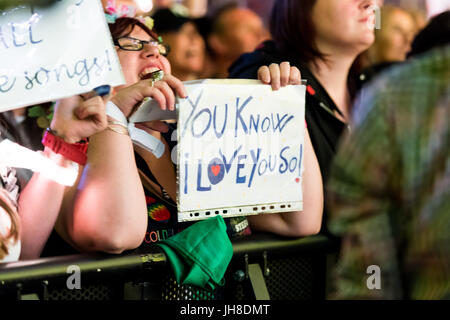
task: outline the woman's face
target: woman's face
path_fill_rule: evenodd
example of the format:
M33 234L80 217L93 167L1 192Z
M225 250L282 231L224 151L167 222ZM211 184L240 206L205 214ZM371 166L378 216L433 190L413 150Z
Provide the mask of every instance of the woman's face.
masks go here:
M127 86L134 84L141 80L143 76L153 71L162 70L167 74L171 74L171 67L167 58L160 54L157 47L147 44L146 43L141 51L127 51L116 47L119 60L125 77L126 85ZM155 40L141 28L137 26L135 26L132 32L127 36L137 39L146 41Z
M374 42L374 21L375 17L374 6L377 3L373 0L317 0L313 8L313 21L316 31L316 40L317 48L322 52L326 54L332 54L338 51L346 51L358 54L368 48Z
M167 33L163 36L164 40L170 47L171 51L168 57L169 60L173 69L174 75L178 73L199 73L203 70L205 55L205 44L203 39L197 30L194 24L190 22L186 22L179 31Z
M402 61L406 59L408 53L411 49L411 44L414 38L416 28L415 23L411 15L401 10L396 10L383 20L381 31L377 35L377 39L375 44L377 48L377 57L380 62L398 61Z

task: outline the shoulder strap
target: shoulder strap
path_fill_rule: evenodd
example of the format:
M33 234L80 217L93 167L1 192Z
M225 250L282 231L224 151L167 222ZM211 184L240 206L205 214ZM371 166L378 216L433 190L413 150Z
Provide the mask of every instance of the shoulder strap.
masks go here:
M166 199L162 196L162 188L159 184L154 182L140 169L138 169L138 172L142 183L145 189L148 191L166 205L167 205L173 208L176 208L176 204Z

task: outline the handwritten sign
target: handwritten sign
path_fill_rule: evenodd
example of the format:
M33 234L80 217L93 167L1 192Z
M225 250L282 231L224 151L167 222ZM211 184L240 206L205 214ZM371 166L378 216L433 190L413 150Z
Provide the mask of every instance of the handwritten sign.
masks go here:
M225 217L240 216L272 212L301 211L303 207L302 188L304 126L305 86L289 86L273 92L269 85L262 85L259 81L241 80L207 80L186 84L189 98L180 100L178 108L178 124L177 135L178 143L176 149L178 166L178 201L179 221L199 220L220 214Z
M0 12L0 81L0 112L15 108L53 100L89 91L95 87L106 84L113 86L119 85L124 83L123 75L114 49L101 4L99 0L60 0L51 6L42 8L22 6Z

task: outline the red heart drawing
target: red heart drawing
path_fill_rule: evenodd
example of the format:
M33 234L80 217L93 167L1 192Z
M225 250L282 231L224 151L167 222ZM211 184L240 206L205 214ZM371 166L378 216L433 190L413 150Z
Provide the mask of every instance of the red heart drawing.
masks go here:
M300 182L300 178L296 178L295 180L298 184Z
M220 165L213 165L215 166L211 166L211 170L215 177L216 176L220 173L221 168Z

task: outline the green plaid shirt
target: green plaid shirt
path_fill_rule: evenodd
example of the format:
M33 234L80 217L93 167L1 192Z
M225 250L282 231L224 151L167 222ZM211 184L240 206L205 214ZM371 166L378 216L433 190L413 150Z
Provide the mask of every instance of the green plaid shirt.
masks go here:
M335 275L335 292L330 298L353 299L450 299L450 47L437 49L418 59L390 71L362 92L355 107L351 134L344 137L333 167L328 187L330 210L329 227L332 233L342 237L342 248ZM379 267L380 273L372 270L370 266ZM380 287L375 289L378 279Z

